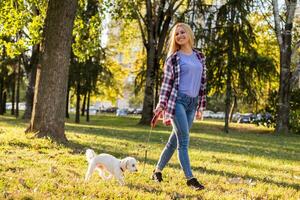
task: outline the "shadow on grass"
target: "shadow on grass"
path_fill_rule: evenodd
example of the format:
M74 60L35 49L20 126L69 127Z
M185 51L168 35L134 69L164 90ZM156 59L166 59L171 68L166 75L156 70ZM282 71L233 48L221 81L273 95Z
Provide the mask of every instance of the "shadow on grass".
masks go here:
M137 190L143 190L145 192L153 194L154 193L161 193L163 192L167 194L170 199L183 199L181 198L188 199L194 199L201 200L203 199L200 194L194 195L187 195L176 192L169 192L163 191L160 189L153 187L149 186L148 184L146 185L140 185L142 184L137 185L130 183L129 183L126 185L130 188L133 188ZM158 185L161 183L157 183ZM183 186L186 187L188 186Z
M240 155L254 155L274 159L300 161L299 151L300 137L296 135L288 136L278 136L271 134L258 134L254 131L247 130L246 132L232 132L228 134L221 133L222 126L218 124L195 123L192 131L191 143L190 148L205 151L227 153L232 153ZM108 138L128 141L132 141L138 144L145 144L150 130L150 128L146 126L137 125L139 119L133 118L118 118L110 116L101 116L96 118L90 123L75 124L73 123L66 125L67 131L71 131L77 134L94 135ZM159 127L152 132L150 144L161 145L161 150L168 139L171 128ZM74 138L64 145L71 149L73 154L84 154L85 150L91 146L78 143ZM126 156L126 152L122 152L122 149L111 150L111 146L100 144L96 140L97 147L93 149L97 152L103 152L103 150L120 158ZM284 182L280 182L274 181L268 178L259 178L248 176L242 176L242 178L249 178L256 180L273 184L284 187L290 187L299 190L299 184L291 184ZM197 167L193 169L213 175L221 175L227 177L238 177L241 175ZM17 120L12 117L0 116L1 123L3 122L10 125L19 125L24 126L25 131L26 121L22 120ZM154 165L158 160L147 159L147 164ZM144 156L139 154L134 157L143 162ZM13 143L10 145L16 145L25 148L24 143ZM172 164L169 166L180 169L179 164ZM217 140L213 137L220 138ZM270 150L270 147L275 149ZM143 148L140 153L143 153Z
M202 151L208 151L226 153L232 153L242 155L254 155L267 158L297 161L299 160L299 154L297 152L297 145L282 145L284 136L265 135L253 134L248 135L244 133L233 133L229 134L219 133L200 133L201 127L196 125L194 129L191 130L192 134L191 139L190 148ZM101 126L97 124L85 124L81 125L69 124L66 126L68 131L77 132L75 133L82 134L100 136L108 138L135 142L138 144L146 144L150 129L149 127L145 126L137 125L133 122L126 123L126 120L119 124L127 124L127 126L117 124L105 125L105 119ZM151 132L150 144L159 144L164 146L168 139L170 134L170 129L160 128ZM218 137L220 139L214 139L214 137L206 138L205 135L214 136ZM200 131L197 133L192 133L196 130ZM300 137L295 136L295 138L300 138Z

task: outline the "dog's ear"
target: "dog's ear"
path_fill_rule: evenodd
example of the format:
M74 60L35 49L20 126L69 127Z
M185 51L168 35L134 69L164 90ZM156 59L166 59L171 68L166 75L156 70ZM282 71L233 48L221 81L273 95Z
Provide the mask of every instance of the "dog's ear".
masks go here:
M125 158L121 160L121 168L123 169L127 169L127 166L128 160L129 159Z

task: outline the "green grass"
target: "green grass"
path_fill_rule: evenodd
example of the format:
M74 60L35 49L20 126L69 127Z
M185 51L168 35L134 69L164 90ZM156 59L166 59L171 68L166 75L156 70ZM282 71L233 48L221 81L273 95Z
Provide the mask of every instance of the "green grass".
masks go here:
M144 199L274 199L300 199L300 137L296 135L283 136L273 135L271 129L260 128L253 125L245 125L231 124L232 130L229 134L222 133L223 123L215 121L206 121L194 123L191 133L190 152L191 163L194 174L207 188L203 191L193 191L186 186L184 176L175 154L163 172L164 182L160 184L154 182L149 179L150 175L169 136L170 128L161 125L153 130L150 141L147 162L143 171L146 142L150 128L145 126L138 126L138 117L119 118L112 116L93 116L90 123L74 124L73 120L66 123L66 135L70 142L67 146L57 144L45 139L34 139L31 134L25 135L26 122L9 116L0 116L0 199ZM95 172L88 184L83 181L87 166L84 153L86 148L92 148L98 153L106 152L121 158L129 155L136 157L139 162L139 172L134 174L125 174L126 186L122 187L114 180L103 182Z

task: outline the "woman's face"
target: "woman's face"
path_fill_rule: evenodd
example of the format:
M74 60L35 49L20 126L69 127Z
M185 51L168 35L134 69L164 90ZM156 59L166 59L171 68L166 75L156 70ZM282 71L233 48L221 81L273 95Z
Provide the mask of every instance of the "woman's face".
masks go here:
M175 34L175 41L178 45L183 46L181 45L185 45L189 43L189 38L187 32L182 27L178 26L176 29Z

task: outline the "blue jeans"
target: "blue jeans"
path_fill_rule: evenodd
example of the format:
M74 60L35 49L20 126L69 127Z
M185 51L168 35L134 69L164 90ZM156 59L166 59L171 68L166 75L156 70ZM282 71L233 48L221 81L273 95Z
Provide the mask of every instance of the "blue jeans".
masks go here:
M187 179L193 178L193 175L191 169L189 157L188 153L189 139L189 131L192 125L196 110L198 101L198 97L191 97L182 93L178 92L175 109L175 115L172 121L172 125L173 129L168 141L164 149L161 154L158 162L156 168L162 170L168 162L172 156L177 147L178 152L178 156L181 167L182 168Z

